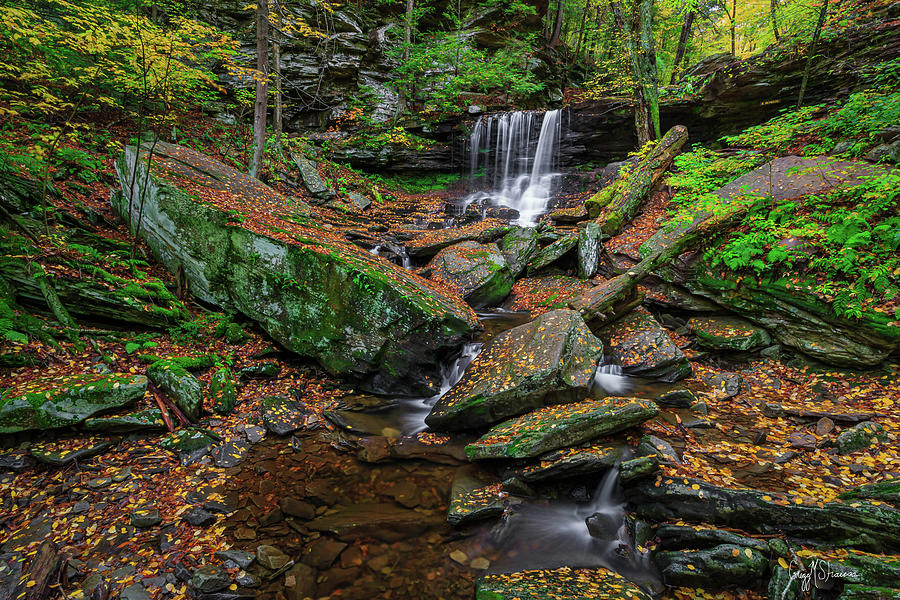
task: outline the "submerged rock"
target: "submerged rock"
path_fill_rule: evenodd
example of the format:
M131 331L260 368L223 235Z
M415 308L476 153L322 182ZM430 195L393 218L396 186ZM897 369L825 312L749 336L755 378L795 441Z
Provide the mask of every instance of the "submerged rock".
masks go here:
M715 316L711 317L697 317L690 319L687 325L688 329L695 335L697 343L702 347L715 350L750 351L771 345L772 340L768 333L762 329L745 320L733 317Z
M193 294L203 301L239 311L259 323L268 334L290 351L316 358L330 373L358 378L361 387L376 392L428 394L436 388L441 362L478 325L475 315L464 302L440 292L416 275L362 249L313 222L293 214L294 204L274 190L234 169L186 148L159 142L155 145L151 170L147 174L147 149L128 148L116 166L125 192L113 198L114 209L135 229L140 214L140 235L159 259L172 273L182 269Z
M627 374L673 382L692 375L692 368L687 358L672 340L666 330L644 308L637 308L617 321L608 326L601 332L601 336L609 340L608 349Z
M140 375L116 374L92 374L60 377L47 377L34 379L22 385L8 389L0 397L0 433L12 433L22 431L61 428L77 424L92 416L128 405L144 395L148 385L146 376Z
M328 532L342 540L349 541L363 537L371 537L384 541L394 542L420 534L438 521L436 517L428 513L401 508L393 504L362 503L353 505L339 505L323 515L307 523L307 527L315 531Z
M549 312L526 324L514 328L494 338L470 364L461 380L438 401L426 419L426 423L435 430L456 431L482 427L555 401L571 401L586 397L598 362L603 352L603 345L590 331L579 314L570 310L558 310Z
M643 422L655 416L660 411L652 401L630 398L607 397L601 400L590 400L578 403L546 407L525 415L497 425L477 441L466 447L466 454L471 459L502 458L524 458L537 456L561 448L574 446L607 434L618 432Z
M465 241L442 250L429 262L428 267L431 271L431 278L443 282L459 291L462 296L472 307L479 308L497 305L505 299L513 285L514 278L496 244L483 244L473 241Z
M467 523L499 516L504 512L506 505L504 498L506 494L501 494L501 487L499 483L487 484L472 466L467 466L457 470L452 483L447 521L450 525L456 527Z

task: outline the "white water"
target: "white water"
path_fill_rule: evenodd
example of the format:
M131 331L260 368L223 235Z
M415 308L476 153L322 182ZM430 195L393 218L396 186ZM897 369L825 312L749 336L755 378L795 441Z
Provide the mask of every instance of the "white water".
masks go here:
M399 409L396 414L403 435L417 433L426 429L425 419L436 402L449 391L452 386L459 382L468 366L480 352L483 345L482 343L466 343L463 347L459 356L451 362L442 366L441 373L441 386L439 391L432 397L403 400L391 412Z
M534 225L537 218L544 212L551 197L560 135L560 109L543 113L540 132L535 143L532 139L532 132L540 113L521 111L481 117L475 126L470 138L470 172L473 178L483 166L487 180L492 186L492 190L475 192L464 198L464 206L477 201L511 207L519 212L518 224L525 226Z
M595 373L593 384L594 390L602 390L607 395L619 396L630 392L635 386L633 381L630 377L623 375L622 367L612 363L599 365Z

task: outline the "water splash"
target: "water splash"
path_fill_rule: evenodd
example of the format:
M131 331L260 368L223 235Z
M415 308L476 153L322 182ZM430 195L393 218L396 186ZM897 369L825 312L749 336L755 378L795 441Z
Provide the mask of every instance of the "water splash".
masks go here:
M598 366L594 376L592 388L592 394L596 394L618 396L627 394L633 390L635 386L634 381L629 377L624 375L621 366L613 363L606 363Z
M523 226L534 225L538 216L545 212L552 193L553 181L557 174L554 170L557 159L560 134L560 110L551 110L543 114L540 131L536 141L531 140L538 112L522 111L483 116L476 124L470 137L470 171L473 178L482 166L485 170L485 175L492 186L492 190L475 192L464 198L464 208L475 201L507 206L519 212L518 224Z
M495 572L508 572L532 569L551 569L564 566L576 568L604 567L615 571L654 594L664 589L658 573L650 561L649 552L636 547L626 524L626 504L618 483L618 468L613 468L605 473L590 501L581 503L560 501L547 504L524 504L509 510L504 521L491 531L486 542L488 552L498 553L490 569ZM623 459L630 453L623 449Z

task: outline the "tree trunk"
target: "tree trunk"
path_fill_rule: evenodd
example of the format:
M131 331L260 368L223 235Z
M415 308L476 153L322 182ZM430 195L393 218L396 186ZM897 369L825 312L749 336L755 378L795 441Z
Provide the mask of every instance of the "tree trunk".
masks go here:
M674 61L670 81L670 85L674 85L677 79L678 72L678 68L685 55L687 43L691 35L693 23L695 16L695 11L689 9L685 14Z
M652 125L653 139L657 139L661 136L659 110L659 80L657 70L655 50L655 42L653 28L653 0L641 0L639 21L640 27L640 60L642 72L642 82L644 90L644 100L648 113L647 117Z
M737 0L733 0L732 8L732 12L730 16L730 27L731 49L731 54L736 57L736 22L737 4Z
M655 145L640 162L589 199L584 202L588 213L600 226L603 233L609 236L616 235L635 217L648 194L658 182L688 139L688 132L684 126L676 125L658 142L651 142Z
M639 145L643 145L659 135L658 80L656 70L652 25L652 0L635 0L632 13L625 15L620 2L612 3L617 26L624 32L625 41L631 61L634 80L635 126ZM639 29L635 33L635 23Z
M778 26L777 17L777 8L778 0L771 0L770 5L770 13L773 32L776 42L779 41L780 37Z
M254 109L254 146L249 171L250 177L259 177L261 172L266 138L268 64L268 0L257 0L257 28L256 32L257 52L256 94Z
M280 36L276 33L273 40L273 60L274 78L276 90L274 101L274 133L276 147L280 153L282 149L283 119L283 101L282 90L281 67Z
M674 258L712 238L715 234L729 228L747 213L748 206L738 203L727 204L719 213L701 215L689 224L661 236L661 242L640 262L625 272L593 288L569 303L569 307L580 312L586 321L593 327L604 324L623 314L622 306L632 304L636 286L646 276Z
M404 62L408 60L411 43L412 27L412 23L414 8L414 0L407 0L404 25L404 46L402 55ZM398 103L397 110L394 121L396 122L406 109L407 101L405 89L401 87L398 91Z
M549 41L549 47L554 48L559 44L563 20L564 0L558 0L557 5L557 9L553 28L551 37Z
M801 85L798 98L797 108L800 108L802 105L814 56L822 28L824 24L828 6L828 0L824 0L818 18L809 50L807 61L805 66Z
M577 59L580 55L584 38L585 26L587 21L587 17L590 10L591 0L587 0L582 19L579 31L575 54L573 61Z

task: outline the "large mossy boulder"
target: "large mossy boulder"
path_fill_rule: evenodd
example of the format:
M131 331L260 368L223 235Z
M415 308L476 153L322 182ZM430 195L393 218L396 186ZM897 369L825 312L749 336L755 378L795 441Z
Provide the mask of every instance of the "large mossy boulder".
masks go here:
M758 550L731 544L722 544L709 549L689 551L674 551L658 552L654 555L654 559L662 574L666 585L711 588L752 585L760 580L768 564L766 556Z
M503 255L495 244L483 244L473 241L465 241L441 250L428 264L432 279L442 282L458 290L464 299L473 307L480 308L497 305L508 296L514 282L514 278Z
M610 353L622 367L625 373L668 382L674 382L692 375L692 368L686 356L672 340L668 333L649 312L639 307L605 328L600 334L607 342Z
M500 245L503 254L506 259L512 277L517 277L523 272L530 261L539 250L540 233L538 228L517 227L504 236Z
M61 428L78 424L92 416L102 414L130 404L143 396L148 386L147 378L142 375L114 374L86 374L60 377L46 377L34 379L22 385L6 390L0 397L0 433Z
M624 430L639 424L657 415L660 411L656 404L648 400L632 398L608 397L601 400L588 400L577 403L546 407L497 425L491 429L480 439L466 447L466 454L469 459L510 458L519 459L539 456L557 449L575 446L602 436Z
M431 428L442 431L457 431L484 427L553 402L580 400L587 396L597 364L603 353L603 345L590 331L579 314L571 310L556 310L544 314L533 321L514 328L495 337L471 363L460 380L434 406L426 421Z
M124 192L113 195L113 206L171 272L183 272L192 293L201 300L239 312L259 323L278 343L299 354L316 358L330 373L355 377L363 388L378 392L421 394L436 390L441 361L477 327L477 318L465 303L432 287L427 281L346 241L346 239L304 217L294 202L256 180L209 157L179 146L158 142L154 146L148 174L148 147L128 147L116 166Z

